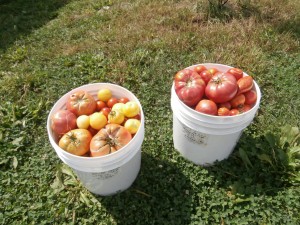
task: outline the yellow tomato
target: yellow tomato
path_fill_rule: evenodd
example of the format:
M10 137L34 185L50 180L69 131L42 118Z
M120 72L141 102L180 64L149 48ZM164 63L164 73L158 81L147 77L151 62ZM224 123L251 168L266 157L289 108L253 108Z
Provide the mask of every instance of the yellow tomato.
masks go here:
M107 118L103 114L99 112L96 112L91 115L90 116L90 126L95 129L98 130L102 129L107 123Z
M115 111L113 109L108 115L108 119L109 123L117 124L121 124L123 123L125 118L124 114L119 111Z
M113 105L112 110L113 111L118 111L122 113L123 114L124 114L123 110L125 105L124 103L117 103Z
M90 125L90 120L89 116L86 115L82 115L78 117L76 121L77 127L81 129L87 129Z
M129 117L133 117L140 113L138 112L140 111L138 103L133 101L130 101L128 102L124 105L123 110L125 116L131 118Z
M138 130L140 126L141 123L140 120L136 119L129 119L125 122L124 126L131 134L135 134Z
M100 89L97 94L97 96L100 101L107 102L112 96L112 94L110 90L105 88L104 89Z

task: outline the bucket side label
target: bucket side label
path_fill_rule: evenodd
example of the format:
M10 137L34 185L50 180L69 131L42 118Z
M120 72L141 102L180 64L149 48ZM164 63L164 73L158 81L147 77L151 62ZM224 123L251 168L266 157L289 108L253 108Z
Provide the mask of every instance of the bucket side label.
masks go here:
M105 180L110 178L116 175L117 174L118 174L120 167L113 169L108 171L96 173L92 173L92 177L95 179L100 180Z
M183 132L186 139L193 143L200 145L207 145L208 136L205 134L192 129L188 127L182 123L180 122L182 126Z

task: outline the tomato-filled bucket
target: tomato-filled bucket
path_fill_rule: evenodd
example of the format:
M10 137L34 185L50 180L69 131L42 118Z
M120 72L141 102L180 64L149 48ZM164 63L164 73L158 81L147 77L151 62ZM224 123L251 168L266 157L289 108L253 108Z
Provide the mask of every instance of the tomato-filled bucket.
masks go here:
M76 88L62 96L55 104L48 115L47 126L48 137L52 146L60 159L66 164L71 167L82 183L88 190L95 194L104 196L111 195L121 192L129 188L135 180L139 172L141 164L141 148L144 137L144 114L140 102L132 92L118 85L107 83L95 83L93 84L89 84ZM86 91L97 99L97 90L105 88L110 89L114 97L119 98L125 97L132 101L137 102L140 108L140 121L141 123L139 128L129 143L117 151L107 155L96 157L87 157L74 155L60 148L56 141L55 136L51 128L51 118L53 114L59 110L66 108L66 102L68 97L73 93L80 90Z
M254 80L254 84L252 89L256 91L257 95L257 99L255 104L249 111L233 116L214 116L198 112L185 104L181 101L175 91L174 82L171 89L171 106L173 113L173 138L174 148L186 159L198 165L207 166L212 165L214 162L223 160L229 157L236 145L243 131L253 120L259 107L261 96L260 88ZM214 68L222 72L225 72L232 67L226 65L209 63L202 64L197 64L205 66L208 69ZM194 65L187 68L188 70L198 65ZM249 76L244 71L244 76Z

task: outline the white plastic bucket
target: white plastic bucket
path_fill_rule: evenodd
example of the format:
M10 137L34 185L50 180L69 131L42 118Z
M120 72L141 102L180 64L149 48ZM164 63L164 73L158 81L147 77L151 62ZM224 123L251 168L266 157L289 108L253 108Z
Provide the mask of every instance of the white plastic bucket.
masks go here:
M174 82L172 86L171 93L171 106L173 113L173 139L174 147L183 157L196 164L206 166L213 164L214 162L223 160L229 157L240 137L243 131L252 121L259 107L261 96L260 89L255 81L253 89L257 91L257 100L255 105L247 112L234 116L214 116L198 112L184 104L178 97L175 91ZM209 63L199 64L204 66L209 69L214 67L220 71L226 72L231 67L226 65ZM194 65L187 68L192 68L197 65ZM245 72L243 76L248 76Z
M107 83L93 83L95 84L90 84L79 87L67 93L57 101L49 113L47 123L47 129L50 142L59 157L62 161L73 169L84 186L90 191L95 194L105 196L114 194L128 189L132 184L136 178L139 172L141 163L141 147L144 137L144 114L139 100L128 90L120 86ZM114 97L120 98L122 97L126 97L138 103L141 110L141 124L139 130L128 144L118 151L111 154L99 157L87 157L77 156L69 153L60 148L57 144L53 133L50 126L50 119L53 114L59 110L66 108L66 99L74 92L80 90L84 90L91 94L96 98L98 90L102 88L107 88L111 90Z

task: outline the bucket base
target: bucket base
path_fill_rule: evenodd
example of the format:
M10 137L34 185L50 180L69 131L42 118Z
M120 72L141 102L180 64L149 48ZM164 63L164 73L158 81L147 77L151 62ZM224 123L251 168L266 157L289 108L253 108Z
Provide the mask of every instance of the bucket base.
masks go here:
M184 124L173 114L173 141L175 149L180 152L183 157L192 162L198 165L209 166L213 164L214 162L223 160L229 157L240 137L243 131L225 135L214 135L202 133L188 127Z
M133 156L134 157L125 164L121 166L108 171L101 172L97 173L98 172L86 172L73 169L84 186L91 192L97 195L106 196L113 195L120 192L124 191L130 187L136 178L139 172L141 164L141 152L140 150Z

